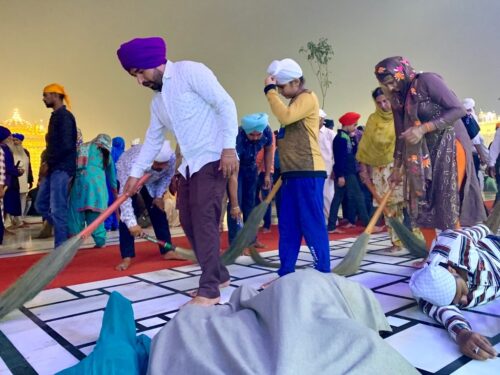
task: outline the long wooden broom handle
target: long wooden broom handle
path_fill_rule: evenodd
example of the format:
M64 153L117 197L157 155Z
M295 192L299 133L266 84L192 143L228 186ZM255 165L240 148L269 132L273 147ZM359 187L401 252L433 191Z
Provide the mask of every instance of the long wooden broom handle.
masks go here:
M382 200L375 189L373 184L367 184L365 185L368 189L379 205L381 204ZM383 211L385 216L390 217L390 216L387 210L386 211L385 207Z
M282 184L282 180L280 176L274 185L271 191L264 201L268 204L270 204L272 200L281 186Z
M382 213L394 189L394 187L390 187L390 188L384 196L377 209L373 215L370 221L365 229L364 233L371 234L371 233Z
M104 222L107 218L115 212L121 204L131 196L129 193L124 193L116 198L116 200L104 211L89 225L76 236L85 239L91 235L93 231L95 231L100 224ZM148 172L140 178L136 185L134 191L138 191L146 182L150 176Z

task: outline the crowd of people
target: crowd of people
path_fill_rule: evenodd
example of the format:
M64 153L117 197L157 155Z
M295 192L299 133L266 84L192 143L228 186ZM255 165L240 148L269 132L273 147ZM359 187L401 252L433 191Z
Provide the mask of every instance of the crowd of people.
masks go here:
M481 192L481 165L488 166L489 175L498 177L495 168L500 151L500 135L498 131L490 151L484 146L471 98L460 101L436 73L419 73L402 57L386 58L374 67L378 84L371 94L375 109L363 126L360 113L348 112L339 117L337 133L313 91L307 89L301 67L292 59L275 60L268 67L264 88L270 111L280 123L279 130L272 132L268 113L258 112L243 116L239 127L235 103L209 68L200 63L188 61L176 62L167 59L166 43L161 37L133 39L121 45L117 52L121 66L143 86L152 89L151 119L143 144L126 149L124 139L101 134L84 144L71 110L69 98L61 84L50 84L43 91L43 102L52 110L40 172L35 206L45 223L42 236L54 229L55 248L87 226L120 195L126 193L132 196L122 204L119 212L100 225L93 235L96 247L105 247L107 230L119 230L121 261L117 270L129 269L134 255L134 239L144 233L137 217L146 209L157 238L170 244L171 240L164 195L175 196L181 225L195 253L202 270L198 289L190 303L206 306L219 303L221 288L229 285L229 271L219 258L221 218L227 210L228 238L231 243L257 204L266 198L277 179L282 178L282 186L275 198L279 236L280 277L293 273L303 238L306 242L314 259L314 269L324 273L331 272L328 233L344 233L346 228L366 226L373 211L387 191L393 190L383 214L399 219L425 241L430 254L410 284L423 309L448 328L463 352L473 358L487 359L495 352L482 336L474 333L456 307L470 307L500 297L499 239L482 228L473 227L484 221L487 214ZM15 228L21 225L27 194L34 182L29 161L30 155L22 146L23 136L0 126L0 193L3 197L4 218ZM401 249L402 245L395 232L388 227L394 251ZM164 260L179 259L175 252L159 247ZM178 143L175 152L165 138L165 132L171 132ZM453 253L466 251L485 267L471 265L469 258ZM269 210L264 218L263 233L271 230L271 214ZM150 177L142 187L137 185L144 173ZM262 248L263 244L255 237L253 247ZM467 239L467 250L460 246L462 237ZM374 230L382 231L384 222L380 221ZM449 320L443 316L442 311L451 311Z

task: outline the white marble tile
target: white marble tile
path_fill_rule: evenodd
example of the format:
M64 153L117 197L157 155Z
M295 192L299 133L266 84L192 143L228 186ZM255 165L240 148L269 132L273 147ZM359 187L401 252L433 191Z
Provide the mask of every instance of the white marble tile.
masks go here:
M377 287L393 282L403 279L401 276L388 275L371 272L366 272L348 277L352 281L356 281L371 289Z
M80 351L86 355L87 356L94 350L95 346L95 344L91 344L93 345L86 346L82 348L80 348Z
M410 290L409 285L408 283L402 282L398 283L378 289L376 290L378 291L396 295L409 298L413 298L413 296Z
M172 319L176 316L178 311L177 311L164 315L170 319Z
M166 321L158 317L154 317L152 318L146 319L138 321L138 323L146 327L150 327L159 325L163 325L167 322Z
M233 285L237 285L239 286L244 285L248 285L252 287L253 288L258 289L260 288L262 284L266 283L274 279L278 278L278 275L275 273L269 273L250 278L236 281L232 282Z
M255 264L254 260L249 256L240 256L236 259L235 264L244 265L250 265ZM263 256L262 253L259 254L265 258L267 258L267 256ZM269 256L271 256L270 254Z
M31 311L41 319L45 321L68 316L94 310L102 309L106 306L108 299L108 295L100 295L98 296L90 297L83 299L74 300L46 306L31 309Z
M486 361L473 360L469 362L463 366L459 369L452 373L452 375L465 375L480 374L484 375L489 374L493 375L494 374L500 374L500 358L496 357L495 359L490 359Z
M232 286L227 286L229 287L223 288L220 291L220 304L223 304L228 302L232 294L237 288L236 288Z
M177 310L181 306L190 300L191 298L181 294L176 294L168 296L157 298L152 300L137 302L132 304L135 319L140 319L168 312L168 311Z
M118 285L134 282L137 282L137 280L124 275L123 277L120 277L104 280L92 282L80 284L69 286L69 288L75 291L79 292L93 289L102 288Z
M419 324L384 339L414 366L421 369L431 372L436 372L440 369L459 358L462 354L459 352L458 347L450 338L446 330L425 325Z
M102 324L102 320L104 315L104 311L98 311L90 313L62 319L60 319L47 323L52 328L72 344L75 346L83 345L92 342L97 341Z
M260 269L243 266L233 264L228 266L227 267L227 268L229 272L232 277L241 278L245 278L262 274L267 272L266 270L262 270Z
M410 321L403 319L392 316L388 316L387 319L387 320L391 326L395 327L399 327L404 325L408 323Z
M330 266L332 269L336 267L344 258L333 258L335 259L331 259ZM360 266L362 266L366 264L368 264L368 262L364 261L361 261Z
M378 293L374 293L376 298L380 303L384 312L386 314L391 311L402 307L413 303L413 301L407 299L390 296Z
M89 290L91 291L80 292L83 296L87 297L99 295L104 293L99 290Z
M136 276L143 279L151 282L158 283L174 280L182 278L189 276L181 272L177 272L172 269L164 269L160 270L151 272L143 273L135 275Z
M489 316L482 314L475 313L471 311L462 310L463 316L468 320L471 325L473 330L485 336L490 338L494 337L500 333L500 318Z
M496 299L496 300L489 302L486 304L472 308L471 311L478 311L498 316L500 319L500 299Z
M365 270L381 272L405 276L411 276L415 271L415 269L413 268L403 266L383 264L379 263L375 263L377 264L368 265L361 267Z
M63 301L69 300L77 298L77 297L70 293L60 288L50 289L41 291L37 296L28 302L23 306L30 308L37 306Z
M423 313L417 305L410 308L397 313L396 315L402 317L420 321L439 325L439 323L427 315Z
M161 284L171 288L172 288L176 290L183 291L190 290L198 287L199 285L199 281L200 277L198 276L194 276L190 277L177 280L166 282Z
M152 339L154 338L154 336L164 327L158 327L153 329L141 332L141 334L145 334L146 335Z
M174 268L174 270L177 270L183 272L190 272L200 270L200 266L197 264L191 264L193 265L188 265Z
M12 372L10 371L5 363L1 357L0 358L0 374L3 375L12 375Z
M330 255L343 257L348 253L349 249L350 248L344 248L338 249L334 248L330 253L332 254Z
M1 327L2 331L21 354L39 374L53 374L77 363L79 361L34 323L28 319L22 319L22 331L17 325L5 323Z
M415 268L415 270L419 269L414 265L415 263L423 260L423 258L412 258L407 261L400 264L401 265L409 266L410 267Z
M173 292L167 289L163 288L144 282L139 282L137 283L129 284L107 288L104 290L111 292L115 291L121 294L126 298L132 301L135 301L172 294Z
M393 264L401 262L407 259L405 258L394 256L389 256L369 253L365 255L363 259L367 261L377 262L384 263Z

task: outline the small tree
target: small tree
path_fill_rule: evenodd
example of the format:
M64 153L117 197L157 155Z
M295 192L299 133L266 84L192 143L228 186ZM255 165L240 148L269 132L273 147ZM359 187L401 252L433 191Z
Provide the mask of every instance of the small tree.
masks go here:
M330 73L328 66L334 55L334 51L332 45L329 43L327 38L320 38L317 44L309 40L306 46L299 49L299 53L305 54L318 80L320 86L322 97L322 103L321 108L323 108L328 88L329 88L332 83L330 79Z

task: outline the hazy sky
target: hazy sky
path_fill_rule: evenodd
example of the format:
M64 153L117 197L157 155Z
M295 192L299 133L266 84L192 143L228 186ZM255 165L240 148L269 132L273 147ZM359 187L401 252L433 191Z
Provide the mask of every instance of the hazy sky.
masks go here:
M201 61L211 68L237 104L239 117L250 112L269 111L262 89L267 66L274 59L292 57L302 65L309 87L319 93L316 80L304 57L297 51L310 40L327 37L333 45L335 53L331 66L333 85L328 94L324 110L335 120L346 111L360 111L363 123L374 108L369 92L377 85L373 73L374 64L387 56L402 55L408 58L416 69L440 73L459 97L472 96L481 109L500 111L500 0L176 0L18 0L0 0L0 71L2 75L0 102L0 121L10 118L13 108L18 107L26 120L47 122L50 114L41 101L41 90L47 83L58 82L65 86L72 100L74 113L87 141L100 132L123 136L128 140L143 136L149 122L149 104L152 92L138 85L121 67L116 57L116 50L121 43L134 37L159 35L167 39L169 59ZM277 127L277 121L271 116L272 127Z

